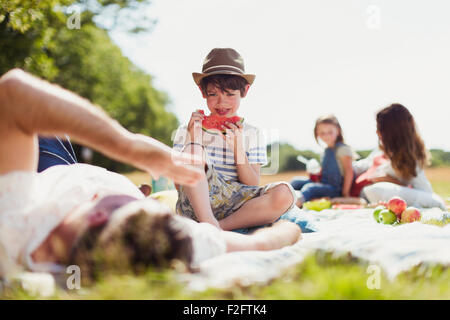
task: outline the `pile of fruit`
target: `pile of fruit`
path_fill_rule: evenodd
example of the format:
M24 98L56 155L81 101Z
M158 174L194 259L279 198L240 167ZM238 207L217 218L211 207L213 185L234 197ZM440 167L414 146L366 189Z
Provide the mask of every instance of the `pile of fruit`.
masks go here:
M421 220L421 213L417 208L413 207L407 207L406 201L399 197L393 197L387 202L386 206L382 205L379 206L374 209L373 214L374 219L379 223L387 224L402 223L408 223Z

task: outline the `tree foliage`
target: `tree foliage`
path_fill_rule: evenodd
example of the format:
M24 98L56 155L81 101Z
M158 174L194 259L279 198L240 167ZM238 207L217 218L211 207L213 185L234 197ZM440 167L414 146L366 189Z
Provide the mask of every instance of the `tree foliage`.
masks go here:
M94 21L96 17L108 10L108 18L114 20L122 10L136 9L140 3L148 3L148 0L33 0L27 1L8 0L0 2L0 75L15 67L19 67L77 93L102 107L114 118L130 131L150 135L170 145L171 132L178 126L178 121L174 114L166 109L169 100L166 94L152 87L152 77L136 67L127 58L122 55L121 51L111 40L106 29L98 26ZM71 5L82 6L80 29L69 29L66 22L72 11L67 9ZM128 168L95 153L94 163L105 166L112 170L123 170ZM134 21L134 26L140 26L140 21ZM112 14L110 8L114 9Z
M430 150L431 158L431 165L432 167L441 166L450 166L450 152L439 149L432 149Z
M316 158L315 159L319 160L320 156L316 153L309 150L305 150L301 151L294 148L291 144L287 143L278 143L277 142L278 146L273 145L269 146L268 151L269 149L268 156L269 161L278 161L279 165L279 172L292 171L301 170L305 170L306 168L305 164L297 160L297 156L301 155L308 159ZM275 159L276 155L271 152L273 150L278 150L278 159Z

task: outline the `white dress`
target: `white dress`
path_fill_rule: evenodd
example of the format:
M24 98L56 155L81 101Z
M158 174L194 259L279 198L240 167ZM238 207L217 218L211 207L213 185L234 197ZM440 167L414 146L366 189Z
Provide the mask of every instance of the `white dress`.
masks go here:
M41 173L17 171L0 176L0 277L19 271L24 268L34 271L60 272L62 267L52 264L34 263L30 256L48 236L54 228L58 226L68 214L81 204L92 200L95 195L100 197L110 194L128 195L141 200L145 198L140 190L129 180L125 177L102 168L86 164L74 164L69 166L63 165L51 167ZM226 247L218 231L211 230L208 226L187 222L186 226L193 238L194 244L194 262L199 262L211 256L217 255L225 252Z
M30 255L47 237L54 228L59 225L66 216L80 204L91 200L96 194L100 196L108 194L125 194L141 199L143 195L138 188L123 176L113 173L101 168L85 164L74 164L69 166L54 166L40 173L17 171L0 176L0 247L1 260L0 270L10 268L14 265L23 266L34 271L38 271L42 269L52 269L52 266L34 264Z
M376 176L390 176L395 178L400 181L405 185L411 186L411 188L402 186L387 182L381 182L370 185L363 188L361 193L369 202L376 203L380 201L387 201L394 196L400 196L411 206L426 208L431 207L438 207L446 211L446 205L439 196L433 192L431 184L427 178L423 169L418 166L416 168L416 176L408 180L401 178L395 171L392 166L390 160L378 167L375 173ZM382 154L381 150L375 148L367 158L354 162L353 165L355 172L358 175L367 170L371 167L375 156Z

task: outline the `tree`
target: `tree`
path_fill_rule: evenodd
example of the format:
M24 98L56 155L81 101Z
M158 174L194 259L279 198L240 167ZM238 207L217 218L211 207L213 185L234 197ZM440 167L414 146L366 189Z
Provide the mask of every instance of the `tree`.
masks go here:
M95 18L107 11L110 20L115 20L125 10L135 10L139 4L150 3L146 0L33 0L27 1L8 0L0 2L0 75L14 67L19 67L71 90L101 106L114 118L131 131L149 135L170 145L171 134L178 125L178 121L174 114L165 108L169 100L166 94L152 87L152 77L136 67L123 55L120 50L111 40L106 29L100 27L94 22ZM80 28L71 30L65 25L71 11L67 8L72 5L82 9ZM130 168L112 161L96 153L93 162L113 170L124 170ZM135 31L141 24L137 19L132 30ZM112 14L110 8L114 9Z
M88 25L76 31L65 28L58 32L54 40L56 45L49 53L53 60L56 68L65 72L59 72L54 81L103 107L108 113L130 131L149 135L167 144L171 144L171 133L178 127L178 120L174 114L166 110L166 106L169 101L167 95L153 88L151 84L152 78L134 66L127 58L123 56L120 50L110 39L106 31L92 25ZM96 155L93 161L114 170L124 170L128 168Z
M299 154L308 159L316 158L315 159L319 160L319 155L309 150L300 151L294 148L291 144L287 143L278 143L279 157L278 162L279 160L279 167L278 171L280 172L302 170L306 170L306 165L296 159ZM268 159L272 159L272 157L269 151L268 155ZM274 146L270 146L269 150L275 150Z

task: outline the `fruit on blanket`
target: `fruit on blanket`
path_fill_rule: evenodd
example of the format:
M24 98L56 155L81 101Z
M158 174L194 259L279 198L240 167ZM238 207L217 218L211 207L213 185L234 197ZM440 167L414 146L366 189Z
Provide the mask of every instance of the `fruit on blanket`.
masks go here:
M408 207L401 215L401 222L404 223L408 223L416 221L419 221L421 218L421 214L419 210L417 208L413 207Z
M321 211L325 209L328 209L332 207L332 202L327 199L322 199L318 200L308 201L303 204L303 207L307 209L317 211Z
M245 119L238 116L228 117L217 115L208 115L210 116L205 116L205 117L202 122L202 129L207 132L212 133L220 133L224 134L226 131L222 129L222 125L223 126L227 127L225 125L226 122L232 123L237 125L241 125ZM203 114L204 114L203 110L202 110L197 111Z
M387 207L379 205L381 206L377 206L374 210L373 212L373 216L375 220L375 221L379 222L379 216L380 212L386 209L386 208Z
M400 197L396 196L394 197L393 197L388 201L387 208L396 214L397 218L400 219L401 217L402 212L407 208L407 202Z
M379 214L379 222L385 224L392 224L396 222L397 222L397 217L395 213L388 209L383 209Z

